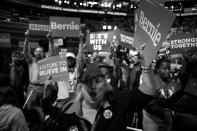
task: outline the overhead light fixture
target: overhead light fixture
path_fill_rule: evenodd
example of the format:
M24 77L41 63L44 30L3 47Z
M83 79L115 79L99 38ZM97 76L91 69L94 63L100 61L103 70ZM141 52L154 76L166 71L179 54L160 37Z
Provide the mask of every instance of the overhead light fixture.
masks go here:
M111 30L112 28L112 26L110 25L108 25L108 30Z
M107 28L107 26L105 25L103 25L103 29L106 30Z
M84 1L83 6L87 6L86 1L85 3Z
M62 1L60 0L58 2L60 6L62 3Z

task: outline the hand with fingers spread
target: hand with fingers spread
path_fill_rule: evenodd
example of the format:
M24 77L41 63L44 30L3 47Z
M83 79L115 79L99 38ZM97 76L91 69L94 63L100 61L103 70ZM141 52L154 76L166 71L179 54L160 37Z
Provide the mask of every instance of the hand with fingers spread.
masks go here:
M46 98L50 99L50 102L53 103L54 103L57 98L58 88L57 84L52 77L52 76L48 79L50 80L45 81L45 87L43 97L43 99L47 99Z

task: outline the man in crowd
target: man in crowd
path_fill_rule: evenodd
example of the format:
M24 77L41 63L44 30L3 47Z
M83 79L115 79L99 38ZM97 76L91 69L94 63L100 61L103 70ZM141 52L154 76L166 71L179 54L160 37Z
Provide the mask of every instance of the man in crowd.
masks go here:
M44 52L42 47L37 47L34 51L34 58L30 51L29 40L29 31L27 31L26 33L25 31L25 35L24 50L24 55L26 60L28 64L29 72L29 82L30 82L28 86L28 90L26 104L25 102L24 109L26 105L28 109L29 107L34 106L37 104L40 105L40 104L37 100L36 102L36 97L31 97L33 96L32 93L37 94L39 92L40 95L43 91L43 84L39 83L39 71L37 62L42 59L44 58Z
M28 71L28 67L27 63L23 60L21 53L17 51L13 51L12 54L11 58L12 60L10 64L10 75L9 73L10 79L10 84L11 88L13 88L17 95L17 97L19 101L20 107L22 107L25 101L25 98L24 93L26 89L29 82Z

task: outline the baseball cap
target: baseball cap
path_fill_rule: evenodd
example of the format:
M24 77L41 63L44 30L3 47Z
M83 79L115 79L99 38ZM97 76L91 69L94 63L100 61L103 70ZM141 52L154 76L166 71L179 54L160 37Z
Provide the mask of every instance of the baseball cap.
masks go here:
M100 76L104 77L104 75L99 68L97 64L93 63L91 63L87 65L87 69L83 74L81 80L82 83L85 83L90 80L98 76Z
M69 57L76 58L74 54L75 53L68 52L66 55L66 57Z

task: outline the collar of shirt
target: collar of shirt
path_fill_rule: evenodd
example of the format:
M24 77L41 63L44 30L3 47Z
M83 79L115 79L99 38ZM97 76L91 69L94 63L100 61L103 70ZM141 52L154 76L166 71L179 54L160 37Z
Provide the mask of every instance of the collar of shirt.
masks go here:
M71 105L71 106L66 112L66 114L70 114L74 113L78 116L81 117L83 116L82 107L82 100L80 99L76 101ZM102 102L102 106L104 109L109 107L110 106L111 106L109 102L106 100Z

